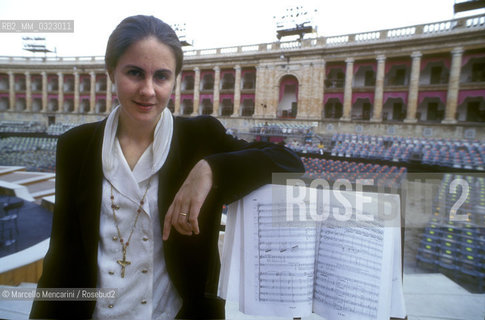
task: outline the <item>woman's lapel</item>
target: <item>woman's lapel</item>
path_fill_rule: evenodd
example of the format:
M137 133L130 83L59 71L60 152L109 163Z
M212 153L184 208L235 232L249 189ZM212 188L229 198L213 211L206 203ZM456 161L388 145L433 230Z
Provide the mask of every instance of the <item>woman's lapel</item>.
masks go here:
M180 182L181 178L180 178L182 166L180 152L181 152L180 148L182 144L181 137L180 123L174 118L173 125L173 134L169 152L166 160L159 172L158 202L159 214L162 231L163 229L163 224L166 213L171 203L169 203L170 199L173 199L181 184Z
M106 120L101 122L96 126L94 131L88 141L86 146L79 146L86 149L85 150L83 159L79 159L81 164L77 189L78 190L77 203L76 203L79 214L81 234L87 257L94 255L96 256L99 237L99 226L102 191L103 174L101 157L103 136Z

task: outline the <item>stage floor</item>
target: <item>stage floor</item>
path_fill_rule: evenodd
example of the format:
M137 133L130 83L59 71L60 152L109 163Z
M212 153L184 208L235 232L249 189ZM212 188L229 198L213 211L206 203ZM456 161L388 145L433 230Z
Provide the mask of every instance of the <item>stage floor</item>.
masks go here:
M15 236L16 230L12 229L13 234L16 238L16 242L9 246L0 246L0 258L28 248L50 237L52 221L52 213L46 209L35 203L24 200L24 205L19 210L17 223L19 231L17 235ZM23 200L15 197L0 196L0 203L11 203L14 201ZM9 236L10 230L6 230L6 236ZM13 226L8 226L9 228Z

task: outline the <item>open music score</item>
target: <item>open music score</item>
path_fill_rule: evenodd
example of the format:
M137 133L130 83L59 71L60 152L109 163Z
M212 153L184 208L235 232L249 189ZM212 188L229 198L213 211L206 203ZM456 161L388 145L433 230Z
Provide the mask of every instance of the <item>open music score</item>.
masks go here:
M274 196L285 194L287 186L267 185L257 190L230 207L226 228L220 286L221 296L228 299L238 299L241 313L262 316L301 317L315 313L327 320L376 320L386 320L391 317L406 318L401 279L401 244L399 223L393 227L386 226L379 220L342 223L331 218L317 223L297 225L287 223L287 211L289 207L284 197ZM323 205L309 204L305 210L317 211L326 206L332 208L332 202ZM367 208L369 215L377 206L375 202ZM399 201L399 196L395 195L394 201Z
M330 224L320 230L320 243L317 260L314 298L318 303L318 310L323 309L318 314L326 314L328 310L336 310L338 315L352 314L364 319L378 319L378 310L380 290L380 285L382 274L381 270L383 263L383 249L384 231L382 227L369 225L356 228L350 227L337 227ZM366 241L362 241L363 237Z
M254 217L256 227L254 236L257 237L257 280L258 286L255 293L259 301L270 302L311 302L313 293L313 278L315 245L313 240L317 231L313 228L304 229L288 227L275 228L273 222L282 218L278 213L283 211L281 206L274 212L272 205L257 203L255 207L257 213Z

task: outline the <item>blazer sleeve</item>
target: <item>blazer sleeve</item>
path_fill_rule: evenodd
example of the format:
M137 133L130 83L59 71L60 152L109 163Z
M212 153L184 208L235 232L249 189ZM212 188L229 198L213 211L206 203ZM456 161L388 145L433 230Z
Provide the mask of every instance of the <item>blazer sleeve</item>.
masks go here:
M86 267L83 263L84 259L79 224L74 207L75 199L75 183L78 170L76 155L80 147L79 142L62 135L58 141L56 155L56 180L55 184L56 194L56 203L53 216L52 228L49 249L43 261L43 272L36 288L50 288L83 287L85 282L84 272L79 272L80 267ZM35 319L60 318L71 315L82 318L84 311L81 304L68 301L45 301L34 300L30 317Z
M207 117L204 130L210 134L209 140L214 144L213 148L215 152L203 158L209 163L213 173L213 188L225 203L229 203L241 198L253 190L265 184L273 183L272 177L273 173L297 173L302 174L305 170L300 158L295 152L283 146L272 143L258 142L254 142L250 143L240 139L234 138L232 135L226 134L226 130L218 120L211 117Z

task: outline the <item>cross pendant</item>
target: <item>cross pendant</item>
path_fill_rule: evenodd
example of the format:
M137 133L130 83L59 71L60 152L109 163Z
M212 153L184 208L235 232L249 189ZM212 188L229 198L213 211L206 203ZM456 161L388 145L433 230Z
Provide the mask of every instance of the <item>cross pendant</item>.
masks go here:
M121 277L124 278L125 272L126 265L127 266L131 264L131 262L126 260L126 249L124 246L123 251L123 260L117 260L117 263L121 265Z

